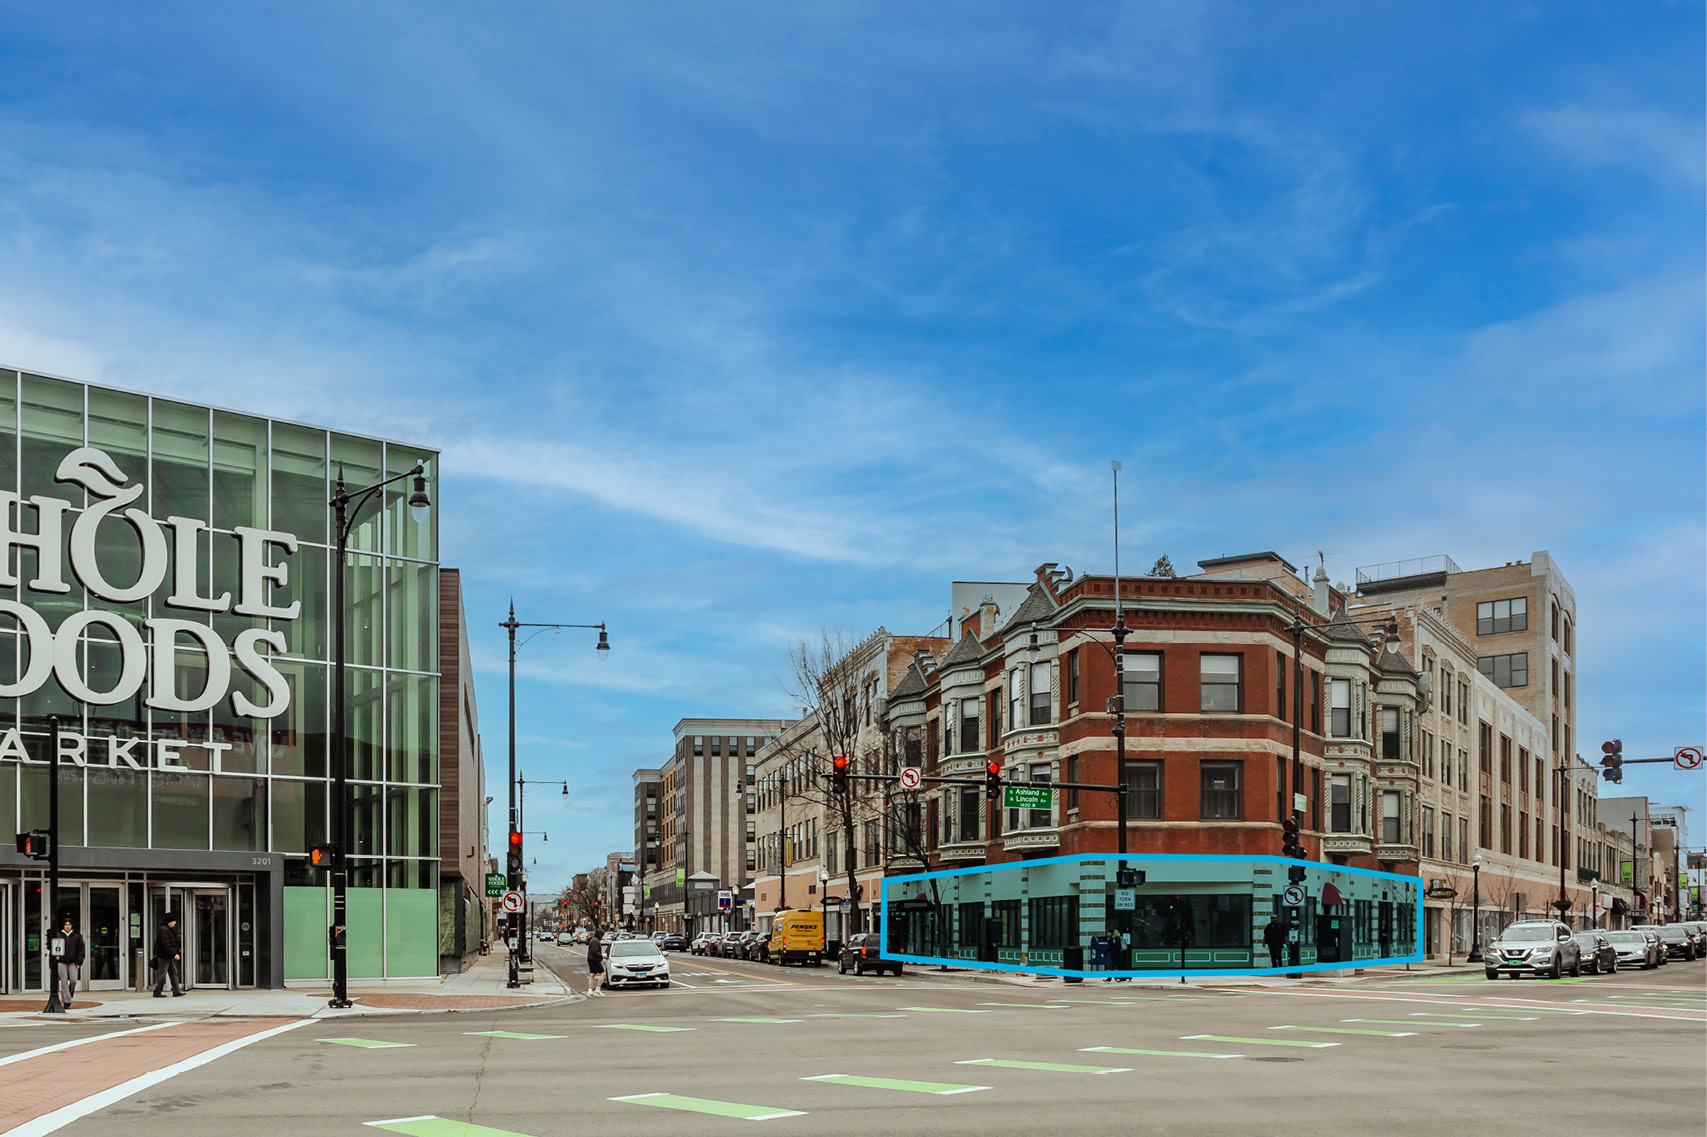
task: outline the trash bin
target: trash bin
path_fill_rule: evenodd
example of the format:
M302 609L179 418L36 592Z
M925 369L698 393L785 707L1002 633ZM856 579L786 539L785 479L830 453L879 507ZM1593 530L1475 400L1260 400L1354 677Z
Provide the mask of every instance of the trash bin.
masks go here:
M1084 971L1084 947L1077 945L1063 948L1063 969L1069 971ZM1064 977L1065 982L1074 984L1083 982L1082 976L1068 975Z

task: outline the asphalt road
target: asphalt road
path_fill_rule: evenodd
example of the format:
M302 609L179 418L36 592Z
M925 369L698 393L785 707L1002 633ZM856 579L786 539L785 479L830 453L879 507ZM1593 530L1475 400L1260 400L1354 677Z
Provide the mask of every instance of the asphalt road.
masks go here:
M1064 984L1032 989L910 972L900 979L771 966L672 955L676 985L667 991L626 991L540 1010L369 1018L295 1028L180 1075L59 1131L77 1137L164 1130L185 1137L291 1133L335 1136L399 1132L421 1137L700 1134L752 1127L816 1136L1168 1133L1295 1134L1346 1130L1387 1134L1696 1134L1707 1130L1707 963L1674 963L1661 970L1573 980L1488 983L1478 977L1218 992L1165 984ZM580 952L541 946L538 959L585 982ZM393 1045L368 1047L324 1040L340 1036Z

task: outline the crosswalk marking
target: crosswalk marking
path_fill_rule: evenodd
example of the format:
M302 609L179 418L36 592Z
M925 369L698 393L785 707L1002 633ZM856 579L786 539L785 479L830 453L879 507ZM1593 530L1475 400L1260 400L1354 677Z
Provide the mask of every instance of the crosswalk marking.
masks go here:
M1307 1048L1326 1048L1342 1045L1335 1042L1319 1042L1300 1040L1225 1036L1206 1034L1179 1037L1183 1040L1197 1040L1256 1045L1285 1046Z
M1470 1022L1416 1022L1412 1020L1392 1020L1368 1018L1351 1018L1340 1020L1344 1022L1395 1025L1402 1025L1414 1027L1434 1027L1477 1028L1482 1024Z
M716 1018L710 1021L719 1022L759 1023L768 1024L799 1023L804 1020L791 1018L759 1017L748 1017L737 1016Z
M1447 1012L1412 1012L1412 1016L1421 1017L1456 1018L1463 1019L1469 1018L1493 1020L1522 1021L1535 1021L1535 1016L1517 1015L1506 1015L1483 1013Z
M911 1006L898 1009L904 1011L938 1013L993 1013L989 1011L969 1008L955 1008L924 1006Z
M979 1006L1048 1009L1070 1009L1059 1004L1037 1003L1017 1003L995 1002L984 1002Z
M438 1117L433 1115L364 1122L366 1126L377 1128L411 1137L529 1137L524 1134Z
M1335 1027L1302 1026L1298 1025L1283 1025L1266 1028L1272 1030L1292 1030L1316 1033L1325 1033L1395 1037L1407 1037L1414 1036L1415 1032L1402 1032Z
M362 1048L390 1048L411 1047L417 1044L354 1038L320 1038L319 1042L336 1044Z
M1138 1005L1134 999L1070 999L1064 998L1056 1001L1062 1003L1087 1004L1096 1004L1130 1006Z
M1100 1074L1131 1072L1131 1068L1109 1068L1083 1065L987 1058L981 1059L959 1061L955 1064L973 1064L1005 1068L1069 1073Z
M1206 1052L1190 1052L1157 1050L1104 1046L1080 1048L1084 1052L1098 1052L1177 1057L1192 1057L1216 1059L1240 1058L1244 1055Z
M859 1012L845 1012L843 1013L814 1013L809 1017L863 1017L886 1018L901 1018L907 1016L901 1013Z
M825 1082L862 1087L939 1095L952 1095L991 1089L987 1086L932 1082L841 1074L830 1074L805 1077L800 1080Z
M678 1095L662 1092L612 1097L606 1100L754 1121L805 1115L804 1111L779 1109L774 1107L758 1106Z
M633 1030L647 1032L673 1032L690 1031L698 1028L667 1026L661 1026L642 1024L595 1024L595 1029L616 1029Z
M568 1036L556 1035L536 1034L496 1030L491 1031L471 1032L463 1032L467 1035L503 1038L523 1040L561 1039Z

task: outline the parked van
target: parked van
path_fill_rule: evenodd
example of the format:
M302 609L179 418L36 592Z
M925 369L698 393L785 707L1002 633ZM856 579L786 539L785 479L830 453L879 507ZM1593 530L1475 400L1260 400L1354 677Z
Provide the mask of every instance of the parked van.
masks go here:
M817 966L822 962L825 950L825 933L822 915L815 911L804 910L778 913L774 919L768 944L768 960L773 963L796 963Z

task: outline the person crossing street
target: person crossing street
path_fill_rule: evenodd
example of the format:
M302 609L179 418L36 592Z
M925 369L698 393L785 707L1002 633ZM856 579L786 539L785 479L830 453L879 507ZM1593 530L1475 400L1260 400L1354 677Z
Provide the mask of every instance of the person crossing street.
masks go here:
M588 997L602 997L604 993L602 988L605 972L601 934L596 927L587 943L588 989Z
M163 997L163 986L169 976L171 983L173 997L181 996L183 992L180 979L181 947L176 930L177 918L176 914L168 913L164 921L158 926L153 947L153 961L156 969L153 990L154 997Z
M85 961L86 948L83 937L75 931L72 917L65 915L58 937L58 950L55 956L55 978L60 986L62 1006L68 1010L72 1008L72 998L77 986L81 967Z

